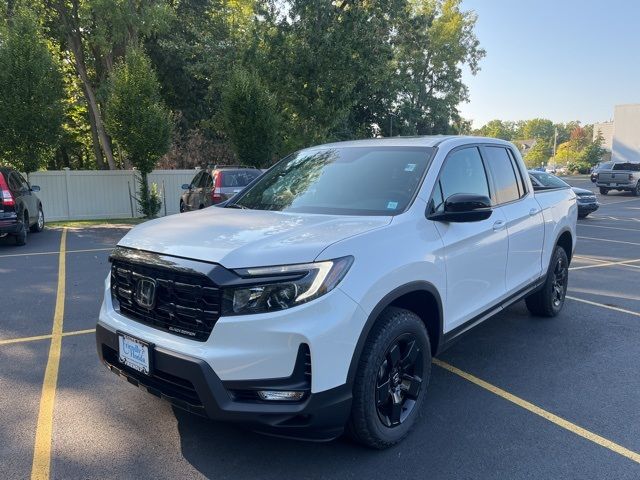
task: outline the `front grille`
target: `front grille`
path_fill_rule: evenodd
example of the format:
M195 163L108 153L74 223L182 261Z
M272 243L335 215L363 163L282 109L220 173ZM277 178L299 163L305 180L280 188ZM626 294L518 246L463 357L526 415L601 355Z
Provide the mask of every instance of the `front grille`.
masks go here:
M111 294L118 304L120 313L132 319L156 328L199 341L206 341L220 315L221 290L204 274L180 272L167 268L132 263L114 258L111 269ZM155 301L149 309L141 306L135 298L139 281L144 278L155 281Z

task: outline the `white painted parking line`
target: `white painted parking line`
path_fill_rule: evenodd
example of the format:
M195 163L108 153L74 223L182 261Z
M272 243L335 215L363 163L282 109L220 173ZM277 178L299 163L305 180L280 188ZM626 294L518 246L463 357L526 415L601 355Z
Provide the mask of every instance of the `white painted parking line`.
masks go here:
M633 311L613 306L608 305L579 298L566 295L566 298L572 300L591 305L627 314L635 316L640 317L640 313Z
M627 260L610 262L599 263L594 265L587 265L574 267L570 267L569 270L577 270L593 268L597 268L611 266L620 265L635 266L633 265L626 265L633 263L640 262L640 259L635 259L631 260Z
M580 227L601 228L617 230L625 231L640 232L640 229L635 229L619 227L615 227L599 225L589 224L578 223L579 228Z
M618 240L607 239L590 237L579 236L576 238L580 239L598 241L616 243L640 246L640 243L636 242L630 242Z

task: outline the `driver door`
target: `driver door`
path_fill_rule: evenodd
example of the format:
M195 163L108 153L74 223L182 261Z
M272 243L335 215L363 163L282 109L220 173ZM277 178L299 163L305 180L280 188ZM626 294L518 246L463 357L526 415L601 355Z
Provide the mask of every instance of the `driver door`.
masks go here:
M472 222L450 222L436 221L435 225L443 241L447 288L444 309L444 331L448 332L473 319L487 310L506 294L505 275L507 261L508 239L505 216L500 208L494 209L489 219ZM477 147L465 147L453 151L446 159L433 192L430 207L435 214L442 209L447 198L455 194L478 194L494 199L490 188L485 165Z

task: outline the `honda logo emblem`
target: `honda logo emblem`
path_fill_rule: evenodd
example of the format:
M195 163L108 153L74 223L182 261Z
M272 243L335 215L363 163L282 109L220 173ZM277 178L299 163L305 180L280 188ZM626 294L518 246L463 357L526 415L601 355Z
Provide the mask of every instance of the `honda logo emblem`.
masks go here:
M139 279L136 286L135 297L134 297L137 304L144 308L149 309L153 308L155 301L156 281L148 277L144 277Z

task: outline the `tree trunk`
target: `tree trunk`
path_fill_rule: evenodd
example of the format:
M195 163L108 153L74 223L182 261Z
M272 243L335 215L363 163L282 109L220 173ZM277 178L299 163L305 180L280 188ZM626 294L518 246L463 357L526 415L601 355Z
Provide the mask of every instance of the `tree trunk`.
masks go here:
M88 112L89 121L91 129L92 143L94 153L96 160L96 164L99 170L104 170L105 168L104 158L102 152L99 139L98 132L94 115L92 109L89 109ZM87 94L86 95L85 86L83 82L83 90L85 93L85 98L89 98Z
M76 68L84 86L83 90L86 96L90 112L93 117L99 139L110 169L115 170L116 166L108 137L106 133L97 101L90 82L84 61L84 57L79 39L76 35L70 32L68 36L75 60Z
M55 8L65 29L69 46L74 58L76 70L83 84L83 91L85 95L90 112L93 116L98 137L100 141L105 156L110 169L115 170L116 166L108 137L106 133L96 97L87 72L83 51L81 34L77 16L78 16L79 2L75 0L70 3L74 12L69 12L67 3L63 1L59 1L55 3ZM73 15L73 20L69 17Z

